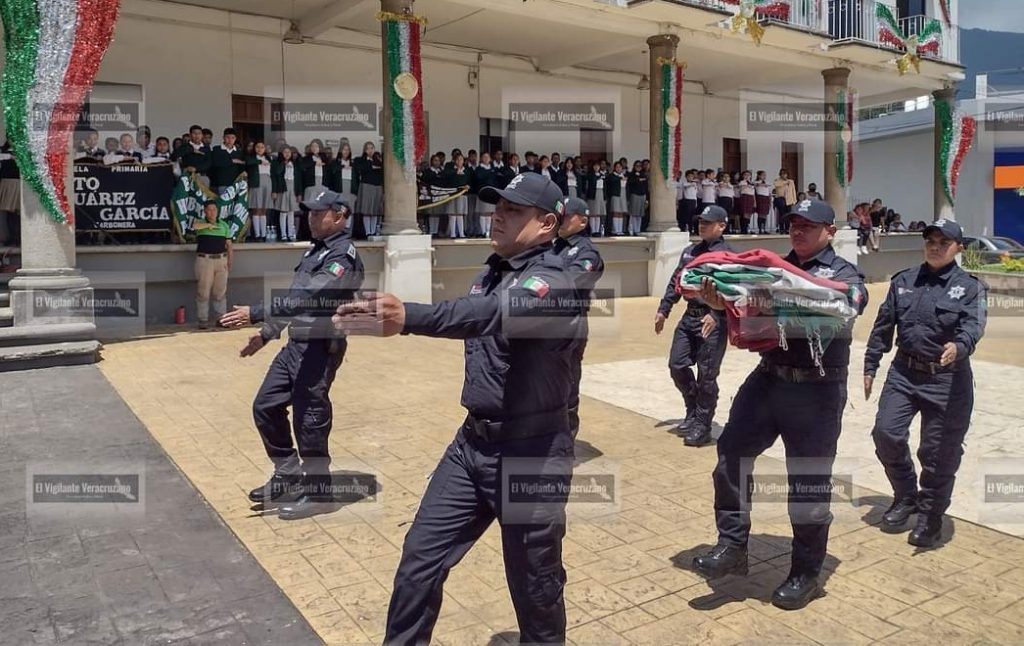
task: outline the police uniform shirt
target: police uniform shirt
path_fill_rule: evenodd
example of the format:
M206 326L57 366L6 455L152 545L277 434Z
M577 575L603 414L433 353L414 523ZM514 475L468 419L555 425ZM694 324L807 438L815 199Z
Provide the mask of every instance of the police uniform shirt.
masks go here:
M556 296L575 292L563 259L553 253L553 246L545 243L506 260L492 253L485 269L475 278L468 295L436 304L406 303L406 318L403 333L465 340L465 378L461 403L474 418L495 421L506 421L543 413L555 413L566 408L572 382L572 366L580 341L578 337L582 314L578 304ZM552 432L569 429L566 415L564 429L552 428Z
M364 275L363 265L348 232L339 232L323 240L317 240L305 253L301 261L295 268L295 275L285 300L292 302L312 303L318 295L335 300L353 299L356 290L361 287ZM345 334L336 331L331 322L331 316L339 303L332 308L318 309L314 312L301 306L291 307L284 305L277 307L271 312L263 305L252 306L250 317L253 322L265 321L259 332L265 342L279 337L282 331L290 325L289 335L292 340L339 337Z
M786 261L814 276L847 284L855 289L854 296L849 297L850 303L860 314L868 302L868 293L864 283L864 275L858 267L837 255L831 244L805 263L800 263L794 251L785 257ZM817 369L806 336L802 330L787 330L787 349L779 348L761 354L769 364L801 368ZM852 340L853 320L848 325L839 331L826 349L821 359L822 367L847 369L849 362L849 351Z
M733 248L721 237L709 242L702 240L685 248L674 271L658 308L658 313L662 314L667 318L670 314L674 306L681 299L681 295L676 290L683 269L698 256L710 252L734 252ZM687 301L700 305L704 302L698 298Z
M603 274L604 264L600 254L589 236L579 233L564 239L557 239L554 248L554 252L564 259L566 270L569 274L575 286L580 297L588 297Z
M982 282L953 262L934 273L926 264L899 272L892 278L886 300L882 303L868 342L865 357L865 375L874 376L878 369L882 354L891 350L895 331L897 348L921 362L938 363L946 343L953 342L957 345L957 362L965 360L972 354L984 331L987 316L986 289Z

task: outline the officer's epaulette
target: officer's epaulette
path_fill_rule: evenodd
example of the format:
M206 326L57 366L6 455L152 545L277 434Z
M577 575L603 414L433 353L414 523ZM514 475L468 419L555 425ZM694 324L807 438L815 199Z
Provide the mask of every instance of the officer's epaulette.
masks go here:
M901 276L909 273L907 272L917 271L919 267L917 266L904 269L897 272L891 277L891 282L895 281Z

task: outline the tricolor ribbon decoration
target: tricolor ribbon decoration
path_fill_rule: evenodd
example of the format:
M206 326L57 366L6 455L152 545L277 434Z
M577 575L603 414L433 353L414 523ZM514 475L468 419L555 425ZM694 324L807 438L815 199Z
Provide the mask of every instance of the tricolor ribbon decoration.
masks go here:
M414 181L416 163L426 153L426 137L422 90L421 27L427 23L425 18L411 14L401 14L390 12L379 12L376 18L385 25L384 46L387 57L387 85L391 101L391 151L402 167L408 181Z
M723 0L724 4L734 6L733 16L722 23L723 27L728 28L734 33L748 33L756 44L760 45L765 32L764 28L760 23L761 19L770 18L788 22L790 14L790 0Z
M0 86L3 96L6 132L22 179L37 194L44 209L56 222L73 224L74 212L66 197L66 174L70 136L87 93L92 86L101 62L110 44L119 8L119 0L0 0L0 16L3 22L6 52L3 76Z
M953 107L952 101L940 100L935 102L935 108L941 128L941 147L939 153L939 162L942 173L944 192L950 204L955 204L956 191L963 160L971 149L977 128L976 119Z
M843 188L847 188L852 182L854 173L854 159L853 136L855 121L855 114L854 107L856 99L856 93L851 90L839 89L837 93L835 105L837 118L836 149L837 176L840 184Z
M916 73L920 74L920 61L923 54L939 55L942 30L940 22L934 19L928 21L920 33L909 36L901 30L889 7L879 2L876 6L876 17L879 23L879 42L906 52L895 61L901 76L907 73L912 65Z
M682 133L682 106L685 63L660 57L656 61L660 68L661 80L661 98L662 116L660 142L660 162L665 181L671 181L675 178L681 167Z

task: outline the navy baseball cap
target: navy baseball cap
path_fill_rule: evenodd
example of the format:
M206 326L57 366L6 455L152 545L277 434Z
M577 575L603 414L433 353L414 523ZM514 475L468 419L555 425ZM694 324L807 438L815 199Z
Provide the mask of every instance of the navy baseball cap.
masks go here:
M326 190L318 193L313 199L304 201L299 204L303 212L316 211L321 211L330 209L340 212L343 210L346 215L351 212L351 207L343 198L341 194L333 191Z
M698 219L710 222L728 222L728 214L724 208L716 205L708 205L702 212L697 215Z
M821 224L832 225L835 221L835 213L831 206L826 202L819 200L804 200L792 206L790 212L785 215L783 219L787 219L793 216L799 216L809 221Z
M478 198L486 203L495 204L502 198L519 205L536 207L547 213L560 213L560 207L563 197L561 190L554 182L538 173L527 172L515 176L503 190L488 186L480 190Z
M585 200L575 197L564 197L561 201L561 210L559 214L563 216L566 216L578 214L586 216L590 216L589 208Z
M958 223L952 220L944 219L938 219L923 229L923 237L927 238L930 233L937 231L946 237L958 243L963 244L963 229Z

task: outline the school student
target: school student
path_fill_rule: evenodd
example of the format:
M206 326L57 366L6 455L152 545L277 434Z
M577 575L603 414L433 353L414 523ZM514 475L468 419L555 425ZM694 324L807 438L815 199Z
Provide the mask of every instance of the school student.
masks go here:
M209 173L210 187L218 195L228 187L233 185L238 175L245 171L245 159L243 151L237 145L237 136L234 128L224 128L222 143L214 146L211 152L211 164Z
M299 211L300 195L301 172L296 163L297 151L293 147L284 146L279 152L271 167L271 175L274 207L279 213L279 230L278 239L283 242L295 240L295 213Z
M581 194L579 189L580 183L577 173L575 162L572 157L566 159L563 173L561 174L564 183L563 194L569 197L574 197L579 198Z
M627 186L628 182L623 165L619 162L614 162L611 173L607 179L607 184L612 222L612 235L621 236L624 232L624 219L629 209L628 205Z
M441 164L441 157L437 154L433 154L430 159L429 166L425 171L423 177L423 181L426 187L445 187L444 169ZM428 230L430 235L434 237L438 236L440 231L440 224L441 212L445 205L443 205L429 207L426 211L428 222Z
M347 140L341 143L338 156L331 160L328 165L327 174L328 188L340 194L345 203L354 208L358 183L354 170L351 147ZM351 230L353 218L347 218L346 231Z
M634 161L633 170L627 174L627 197L629 220L627 233L631 236L639 235L641 228L648 195L648 173L644 169L643 161Z
M368 142L369 148L364 145L364 160L360 172L356 209L356 213L361 215L366 236L378 236L381 219L383 215L383 165L381 153L375 150L372 144ZM369 157L366 156L369 151Z
M751 233L751 221L754 221L753 233L757 233L756 218L756 191L751 171L748 170L743 172L739 181L741 222L741 233L746 234Z
M780 233L788 233L788 220L783 217L789 213L793 205L799 202L794 181L789 177L787 169L782 168L779 172L779 176L774 180L773 184L774 194L773 205L775 209L776 222Z
M678 203L677 213L679 226L681 231L693 233L694 222L694 218L697 213L698 200L697 199L699 186L696 180L697 176L697 172L694 168L686 171L683 181L680 182L681 198Z
M497 173L493 166L490 156L486 151L480 155L480 162L474 171L474 177L478 192L484 188L497 186ZM475 202L480 225L480 237L490 238L492 217L495 211L496 206L479 199Z
M205 176L209 171L211 163L210 148L203 143L203 128L198 125L192 125L189 130L188 140L172 153L172 160L177 161L183 174L194 172L198 174L202 182L208 185L209 179Z
M263 141L255 142L253 155L247 158L246 169L249 189L248 198L249 207L252 215L253 234L255 241L266 242L267 222L266 210L274 207L271 173L272 162L267 154L266 146Z
M767 182L765 170L758 170L754 181L756 222L755 220L752 233L759 234L763 234L767 233L767 222L771 209L772 201L771 197L772 191L772 185Z
M589 219L591 236L600 236L602 232L602 221L607 213L605 198L605 182L606 174L601 170L599 161L592 161L587 178L586 198L590 214Z
M727 172L721 172L718 176L718 192L717 205L724 209L729 216L730 224L730 233L738 232L739 228L737 220L740 219L735 216L734 207L735 193L735 189Z
M452 239L465 238L465 217L467 213L468 203L466 195L462 195L451 200L447 203L448 225L448 237ZM445 172L444 177L445 186L458 190L468 187L470 182L470 177L465 165L465 160L462 154L458 153L453 157L453 166Z
M718 183L715 179L714 171L710 168L703 172L704 177L700 180L701 198L701 203L700 210L701 212L709 206L717 206L718 190Z
M481 237L479 218L477 214L477 201L478 187L476 183L475 171L479 163L479 156L476 150L470 149L465 157L465 163L466 173L469 178L469 189L467 195L467 211L465 217L465 233L466 237L473 238Z

